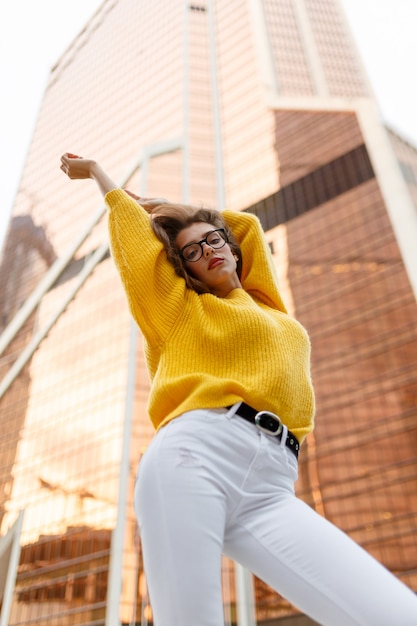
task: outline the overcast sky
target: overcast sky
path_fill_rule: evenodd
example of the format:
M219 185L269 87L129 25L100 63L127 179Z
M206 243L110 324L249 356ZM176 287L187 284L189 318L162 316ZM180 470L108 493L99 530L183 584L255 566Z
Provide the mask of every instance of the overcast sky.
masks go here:
M7 2L3 0L0 4L0 70L1 84L0 107L0 172L1 176L0 217L0 247L2 242L46 84L50 69L100 5L103 0L15 0ZM417 0L341 0L385 121L417 145L417 87L415 83L417 52Z

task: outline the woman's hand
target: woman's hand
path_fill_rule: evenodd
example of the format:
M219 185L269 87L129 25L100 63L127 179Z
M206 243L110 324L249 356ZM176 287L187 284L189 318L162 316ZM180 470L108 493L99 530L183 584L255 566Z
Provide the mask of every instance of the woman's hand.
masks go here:
M71 179L82 179L93 178L92 171L93 167L97 165L95 161L88 159L69 153L65 153L61 158L61 164L60 169Z
M96 161L78 156L71 153L66 153L62 155L60 169L71 179L94 179L97 184L99 189L104 197L109 192L119 187L117 186Z
M170 204L167 199L161 198L143 198L126 189L123 190L137 202L146 211L151 214L154 208L162 204Z

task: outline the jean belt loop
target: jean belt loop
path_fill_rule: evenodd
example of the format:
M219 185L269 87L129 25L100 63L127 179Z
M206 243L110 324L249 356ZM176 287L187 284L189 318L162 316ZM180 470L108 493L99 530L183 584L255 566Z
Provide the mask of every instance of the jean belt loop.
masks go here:
M288 434L288 429L286 425L284 423L283 425L283 429L281 435L280 445L281 447L285 447Z
M227 419L231 419L236 413L236 412L242 403L240 402L238 402L233 405L229 407L227 412L225 415L225 416Z

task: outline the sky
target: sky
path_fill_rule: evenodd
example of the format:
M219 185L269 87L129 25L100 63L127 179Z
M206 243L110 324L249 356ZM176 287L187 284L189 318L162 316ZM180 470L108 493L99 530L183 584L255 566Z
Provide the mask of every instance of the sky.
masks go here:
M0 0L0 76L1 80L0 113L0 249L2 244L27 153L50 70L100 5L103 0L12 0ZM415 82L415 62L417 58L417 0L340 0L344 9L363 63L381 111L382 120L417 146L417 86Z

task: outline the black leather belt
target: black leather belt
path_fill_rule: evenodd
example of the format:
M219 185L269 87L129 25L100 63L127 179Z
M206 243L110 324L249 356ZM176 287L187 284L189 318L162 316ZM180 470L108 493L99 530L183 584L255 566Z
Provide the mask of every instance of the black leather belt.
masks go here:
M238 408L236 414L258 427L258 429L270 435L276 436L281 441L283 430L283 425L279 417L273 413L268 411L258 411L245 403L243 401ZM298 459L300 445L296 437L288 430L287 436L285 444L293 453Z

